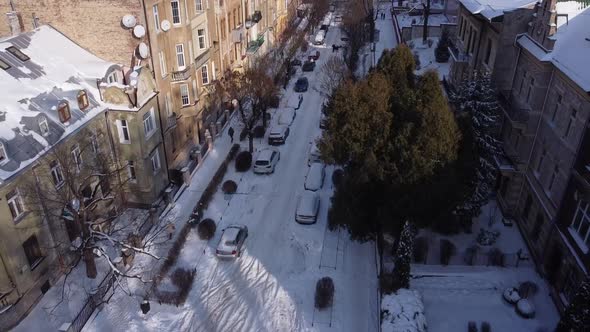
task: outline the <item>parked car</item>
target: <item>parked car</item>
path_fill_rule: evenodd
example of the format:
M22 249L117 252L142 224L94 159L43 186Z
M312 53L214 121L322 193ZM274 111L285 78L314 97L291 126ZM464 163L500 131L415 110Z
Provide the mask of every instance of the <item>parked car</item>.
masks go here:
M337 22L342 22L342 17L341 15L337 15L334 17L334 21Z
M296 116L296 113L294 109L288 108L282 110L279 116L278 123L280 125L285 125L290 126L293 122Z
M307 190L316 191L322 188L325 176L325 166L321 163L315 162L311 164L311 165L306 176L304 187Z
M255 173L259 174L263 174L274 173L276 165L280 159L280 152L270 149L263 149L258 155L255 161L253 169Z
M299 196L296 210L295 214L295 218L296 222L303 224L311 224L316 223L320 205L320 199L319 194L310 191L306 191L301 195Z
M308 90L309 82L307 77L301 77L299 78L298 78L295 84L294 89L295 92L305 92Z
M310 166L314 163L318 163L321 162L320 153L320 152L315 141L311 143L309 150L308 162L308 166Z
M303 64L302 69L302 71L305 72L312 72L314 70L315 66L315 61L307 61Z
M268 139L268 144L273 145L280 145L284 144L288 136L290 131L288 126L282 125L273 125L275 126L271 127Z
M311 61L317 61L319 58L321 53L320 52L316 50L316 52L308 56L308 60Z
M298 59L293 59L291 62L291 66L300 66L302 65L302 61Z
M320 29L317 33L314 39L314 45L321 45L325 42L324 41L326 34L326 30L322 30Z
M223 230L221 238L217 246L216 253L217 257L222 258L232 258L241 256L243 250L243 246L246 239L248 235L248 230L247 226L243 225L230 225Z

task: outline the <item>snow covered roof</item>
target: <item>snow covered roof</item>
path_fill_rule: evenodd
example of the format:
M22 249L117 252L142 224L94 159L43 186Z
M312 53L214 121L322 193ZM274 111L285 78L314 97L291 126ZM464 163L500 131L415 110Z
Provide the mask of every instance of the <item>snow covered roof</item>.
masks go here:
M552 51L547 50L535 42L527 35L519 36L517 42L524 48L530 52L541 61L550 61L561 71L582 88L585 92L590 92L590 66L587 65L587 60L590 56L590 25L590 6L582 10L579 10L568 13L568 24L561 24L557 30L556 34L552 36L556 41ZM561 13L558 6L557 13ZM569 9L576 7L565 7Z
M30 32L7 38L0 42L0 128L0 141L4 147L8 161L0 165L0 184L31 163L57 143L107 108L101 103L96 79L102 79L110 68L117 65L104 61L93 55L50 26L43 26ZM71 118L62 124L58 112L58 104L68 102ZM88 106L82 111L78 104L78 93L85 89L88 99Z
M504 15L504 12L512 11L520 8L524 8L535 4L538 1L524 0L460 0L461 4L463 4L467 10L468 10L473 14L477 14L481 15L489 20L491 20L497 17Z

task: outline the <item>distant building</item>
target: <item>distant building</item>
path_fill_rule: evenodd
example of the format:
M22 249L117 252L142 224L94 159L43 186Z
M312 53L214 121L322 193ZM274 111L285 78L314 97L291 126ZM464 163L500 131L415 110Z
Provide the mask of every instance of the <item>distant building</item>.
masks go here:
M33 187L40 191L48 188L66 195L69 191L65 170L75 167L81 170L95 161L99 151L114 158L118 168L125 169L121 176L126 200L130 203L149 206L169 182L163 169L164 158L160 128L156 117L158 110L154 80L149 71L140 66L130 68L102 60L88 52L49 26L41 26L35 30L0 41L0 164L0 329L5 330L16 324L38 299L59 277L71 259L68 248L74 238L65 218L54 218L46 210L45 203L32 203L27 194ZM106 196L114 185L106 178L88 183L89 189ZM66 152L67 163L55 158L57 149ZM122 202L98 206L106 213ZM133 165L132 172L124 167Z

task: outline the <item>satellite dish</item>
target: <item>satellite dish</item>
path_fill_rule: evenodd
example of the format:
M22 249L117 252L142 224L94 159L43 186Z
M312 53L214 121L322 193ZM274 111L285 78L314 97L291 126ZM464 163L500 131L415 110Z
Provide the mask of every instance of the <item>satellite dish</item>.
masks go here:
M166 20L164 20L161 22L161 26L162 30L166 32L170 30L171 26L171 25L170 21Z
M142 42L138 45L137 50L138 54L140 58L145 59L149 56L149 50L147 44L143 42Z
M133 34L136 38L140 38L144 37L146 32L145 28L141 25L136 25L133 29Z
M131 72L129 76L130 76L131 79L137 78L138 76L138 72L136 71L132 71L134 72Z
M136 19L133 15L129 14L123 16L122 21L123 26L130 29L131 28L133 28L136 24L137 23Z
M137 86L137 80L133 79L135 80L131 80L130 83L131 86Z

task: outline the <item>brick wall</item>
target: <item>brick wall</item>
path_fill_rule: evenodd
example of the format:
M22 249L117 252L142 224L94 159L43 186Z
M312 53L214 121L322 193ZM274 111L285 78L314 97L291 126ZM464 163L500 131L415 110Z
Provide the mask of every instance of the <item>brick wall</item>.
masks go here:
M17 12L21 15L25 31L33 30L33 13L37 17L40 25L47 24L51 25L82 46L103 59L122 64L129 64L132 53L139 41L132 36L131 32L122 28L121 19L126 14L134 14L139 22L143 22L143 10L141 6L141 0L13 0ZM6 15L11 9L10 5L8 0L0 0L0 37L10 36L10 29Z

